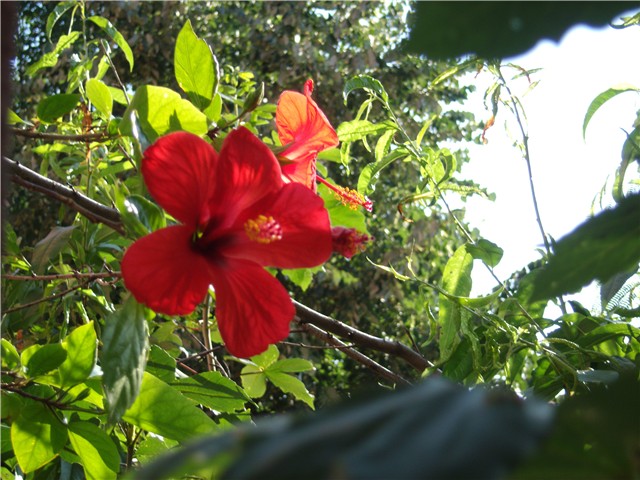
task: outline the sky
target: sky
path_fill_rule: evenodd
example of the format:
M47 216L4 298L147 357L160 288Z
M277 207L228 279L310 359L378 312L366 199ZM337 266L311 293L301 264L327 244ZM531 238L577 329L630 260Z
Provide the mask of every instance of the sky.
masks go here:
M533 177L543 226L548 234L558 240L585 220L592 211L592 203L599 193L608 177L612 179L619 164L622 145L626 137L622 129L630 131L640 105L640 95L633 92L621 94L605 104L592 118L583 140L582 129L585 114L592 100L603 91L624 82L640 87L640 65L637 54L640 43L640 28L636 26L621 30L606 27L597 29L577 25L565 34L559 43L547 40L539 42L535 48L523 55L504 60L528 69L543 68L532 76L532 81L540 80L538 85L523 96L530 84L524 79L512 83L513 93L521 98L527 117ZM543 241L535 217L529 187L526 164L510 135L516 133L517 125L505 107L498 112L495 125L486 132L488 144L469 146L470 163L463 167L462 178L469 178L497 195L495 202L478 198L467 202L465 219L486 238L504 249L504 257L495 270L499 278L504 280L513 272L541 257L537 250L542 247ZM491 82L490 74L481 74L477 77L470 75L469 80L478 88L464 106L486 121L492 115L484 109L483 93ZM486 270L477 264L473 271L474 295L488 294L496 283ZM576 298L588 308L600 308L596 288L592 287ZM504 69L506 79L516 74ZM611 205L609 189L605 201Z

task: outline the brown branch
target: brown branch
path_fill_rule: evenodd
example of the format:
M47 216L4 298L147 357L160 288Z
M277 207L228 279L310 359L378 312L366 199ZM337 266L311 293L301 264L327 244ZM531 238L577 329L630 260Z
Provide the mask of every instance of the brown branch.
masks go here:
M94 223L102 223L122 234L125 233L120 214L117 210L106 206L82 194L73 188L62 184L41 175L11 159L3 156L2 161L13 182L31 190L37 191L66 204L86 217Z
M70 134L63 134L40 132L15 128L11 128L11 132L15 135L30 138L54 142L59 141L66 141L89 142L95 141L98 142L104 141L116 137L107 133Z
M323 330L309 323L300 323L300 325L305 331L329 344L334 347L338 348L348 356L368 368L381 377L398 384L410 385L410 382L388 369L353 348L349 348L346 344ZM298 319L299 323L302 320Z
M1 276L3 279L19 281L46 281L66 279L83 279L89 281L106 278L121 277L121 272L114 272L82 273L79 272L66 274L36 275L37 274L29 275L22 275L2 274Z
M368 348L393 355L403 359L421 373L427 368L432 366L429 361L420 354L407 346L397 341L389 341L363 332L318 312L294 300L297 316L301 325L306 324L312 324L326 331L347 339L352 343L362 347Z

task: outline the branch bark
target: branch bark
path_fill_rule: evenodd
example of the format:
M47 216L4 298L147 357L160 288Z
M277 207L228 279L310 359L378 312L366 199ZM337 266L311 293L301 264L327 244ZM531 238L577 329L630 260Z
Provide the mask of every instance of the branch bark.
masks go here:
M386 340L363 332L316 311L294 300L297 316L301 324L310 323L326 331L347 339L358 346L368 348L392 355L403 359L418 371L422 372L428 367L432 366L429 361L417 352L405 345L399 342Z
M411 384L408 380L386 368L358 351L350 347L332 335L310 323L304 323L297 317L298 322L303 330L330 345L338 348L348 356L370 369L379 376L396 384L410 385Z
M108 207L82 194L73 188L60 183L43 176L7 157L3 156L2 162L6 169L5 171L11 174L13 182L31 190L40 192L65 204L83 215L93 222L102 223L122 234L125 233L120 214L116 209Z
M60 141L66 141L89 142L94 141L98 142L107 140L114 137L106 133L71 134L60 134L34 131L16 128L11 129L12 134L19 136L53 142Z

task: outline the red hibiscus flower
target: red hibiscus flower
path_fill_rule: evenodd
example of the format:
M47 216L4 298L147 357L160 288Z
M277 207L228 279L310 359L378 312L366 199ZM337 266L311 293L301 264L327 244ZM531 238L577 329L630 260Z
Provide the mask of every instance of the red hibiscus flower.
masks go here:
M303 94L293 91L284 91L279 98L276 111L276 124L280 142L287 148L280 154L282 174L285 182L301 183L315 192L317 180L324 184L335 193L338 198L346 205L355 208L362 205L367 211L372 211L372 202L362 195L353 190L331 184L316 174L316 160L319 152L337 146L339 142L338 136L326 116L311 97L314 82L310 79L305 82Z
M338 136L325 115L311 97L313 90L313 81L309 79L304 84L304 94L293 91L284 91L278 101L275 119L279 138L282 145L289 145L281 154L286 160L282 165L282 173L286 181L301 183L316 192L316 168L315 163L318 153L326 149L334 147L339 144Z
M333 250L348 259L350 259L355 255L366 250L366 244L372 240L372 237L353 228L348 228L339 226L332 228L332 232Z
M125 284L137 300L157 312L169 315L190 314L206 296L209 286L213 284L216 294L216 314L221 334L230 353L239 357L249 357L262 352L268 345L286 338L295 311L287 290L262 267L299 268L316 266L328 260L332 250L332 239L328 215L322 200L307 188L295 183L284 185L278 161L266 145L244 127L228 133L219 154L203 139L185 132L173 133L159 139L146 150L142 162L142 173L151 196L181 224L161 229L135 241L125 253L121 266Z

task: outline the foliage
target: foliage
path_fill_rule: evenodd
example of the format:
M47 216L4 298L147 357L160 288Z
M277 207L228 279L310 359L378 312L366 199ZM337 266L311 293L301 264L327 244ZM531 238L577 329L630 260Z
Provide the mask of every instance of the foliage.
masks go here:
M55 477L115 478L128 474L152 479L173 469L197 479L217 475L236 478L353 476L499 478L528 456L554 423L558 426L546 450L515 473L523 478L563 473L583 462L586 446L600 452L591 475L624 476L634 471L632 410L606 408L637 393L640 331L634 321L639 307L629 279L637 272L637 196L624 175L638 157L638 124L627 138L612 195L618 205L593 217L564 239L552 243L540 227L546 247L542 260L485 296L471 297L471 271L479 266L493 271L504 251L465 224L462 211L451 210L447 198L491 194L460 175L466 152L439 147L440 140L482 139L470 114L442 113L444 104L467 96L457 83L460 74L475 70L492 76L494 83L485 96L493 115L512 114L522 135L517 145L530 165L523 111L505 72L528 77L535 72L478 57L443 63L401 54L403 15L381 15L408 12L408 5L361 4L305 3L184 3L96 4L71 2L23 5L16 70L32 78L20 82L10 118L17 141L12 158L3 158L3 173L11 172L14 183L60 202L36 229L17 222L3 224L2 409L2 475L29 479ZM217 324L215 295L209 295L194 313L179 317L157 314L136 302L125 289L119 272L123 253L137 239L176 222L152 201L139 173L143 150L164 134L184 130L208 139L217 150L230 130L244 124L277 154L283 151L273 127L276 96L284 89L300 90L309 75L319 83L314 96L336 129L341 146L319 154L317 169L330 185L349 185L375 202L372 214L345 206L326 183L317 188L333 224L369 233L376 240L351 260L335 257L321 268L272 271L300 301L322 312L298 304L291 338L247 360L226 352ZM571 314L560 296L596 278L603 281L603 312L590 311L573 301ZM333 409L323 408L334 397L356 396L361 384L370 384L376 398ZM610 97L638 89L629 86L605 91L589 107L582 128ZM18 220L34 199L15 190L11 220ZM259 418L284 411L315 409L314 415ZM548 300L560 304L563 314L553 320L545 315ZM612 438L619 435L615 449L598 439ZM566 446L567 456L557 455L556 445ZM38 39L50 41L45 52ZM588 433L575 429L586 422Z

